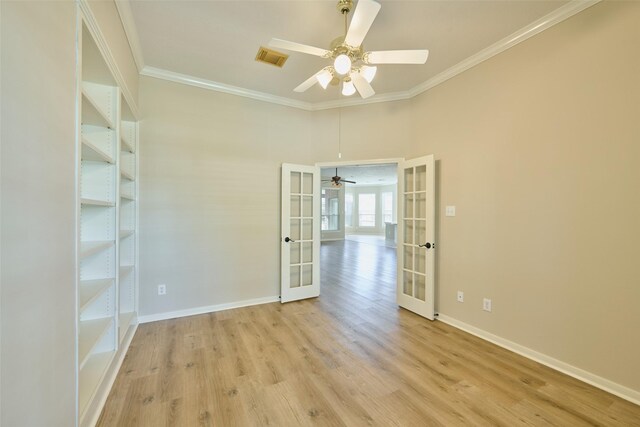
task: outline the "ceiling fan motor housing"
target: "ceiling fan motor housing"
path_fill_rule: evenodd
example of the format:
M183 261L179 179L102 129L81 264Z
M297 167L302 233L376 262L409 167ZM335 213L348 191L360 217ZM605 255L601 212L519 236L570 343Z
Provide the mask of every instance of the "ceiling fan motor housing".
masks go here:
M338 11L342 14L345 14L350 12L353 6L353 1L351 0L339 0L337 6Z

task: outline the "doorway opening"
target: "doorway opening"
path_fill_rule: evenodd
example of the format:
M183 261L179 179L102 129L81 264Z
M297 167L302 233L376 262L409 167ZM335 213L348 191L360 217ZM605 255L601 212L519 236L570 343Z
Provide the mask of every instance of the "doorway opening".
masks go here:
M330 165L321 165L321 257L320 261L322 289L333 298L342 298L353 292L388 306L396 305L397 269L397 246L398 165L397 161L382 161L378 162L359 162Z

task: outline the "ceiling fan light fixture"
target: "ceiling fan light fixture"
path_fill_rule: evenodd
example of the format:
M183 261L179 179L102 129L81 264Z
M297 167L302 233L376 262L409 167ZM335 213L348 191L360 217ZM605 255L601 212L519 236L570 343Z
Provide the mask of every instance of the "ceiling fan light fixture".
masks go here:
M343 82L342 95L346 96L350 96L354 94L356 91L356 89L352 81L349 79L350 80L346 80Z
M371 83L375 76L377 71L377 67L375 66L362 66L360 73L365 79L367 82Z
M323 87L321 88L326 89L328 85L332 80L333 78L333 74L327 69L325 69L315 76L319 84Z
M340 54L335 58L334 65L335 70L338 74L343 75L347 74L351 69L352 64L351 60L348 56L344 54Z

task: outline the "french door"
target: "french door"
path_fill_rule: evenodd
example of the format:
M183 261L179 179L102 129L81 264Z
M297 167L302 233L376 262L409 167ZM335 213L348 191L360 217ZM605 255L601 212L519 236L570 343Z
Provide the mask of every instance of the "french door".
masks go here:
M398 234L397 255L398 269L397 292L397 301L398 305L433 321L435 311L434 302L435 203L435 184L434 159L431 155L398 163Z
M319 167L289 164L282 164L281 217L281 303L320 296L320 199L321 183Z

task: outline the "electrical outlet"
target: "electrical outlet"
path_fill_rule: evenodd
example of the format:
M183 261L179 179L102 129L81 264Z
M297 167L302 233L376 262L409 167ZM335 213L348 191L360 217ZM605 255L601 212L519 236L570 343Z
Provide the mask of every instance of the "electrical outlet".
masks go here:
M455 217L456 215L456 207L454 206L446 206L445 211L445 216L450 217Z
M457 291L457 301L461 303L465 302L464 301L464 292L462 291Z
M487 298L484 298L483 301L483 310L489 312L493 311L492 310L492 300Z
M158 287L158 295L166 295L166 285L164 284L159 284Z

